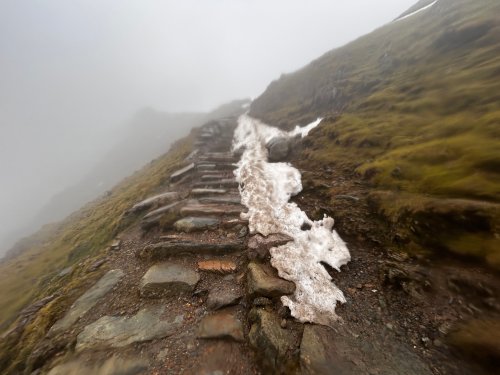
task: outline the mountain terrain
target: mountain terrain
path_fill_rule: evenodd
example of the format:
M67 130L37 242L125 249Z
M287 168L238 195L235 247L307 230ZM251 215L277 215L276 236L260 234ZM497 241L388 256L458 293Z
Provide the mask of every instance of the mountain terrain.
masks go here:
M500 4L493 0L422 0L394 21L353 42L329 52L298 71L280 76L251 105L247 116L241 102L237 111L215 115L156 159L62 221L47 226L26 240L25 246L0 263L0 306L4 333L0 341L0 368L4 373L49 374L262 374L495 374L500 363L500 258L499 245L500 201L500 90ZM306 277L312 271L340 289L327 309L308 315L292 307L304 296L301 275L293 275L301 260L277 261L280 251L293 251L300 244L309 244L314 257L324 243L333 243L327 250L343 258L337 262L322 254L312 267L301 268ZM231 149L232 138L246 140L241 149ZM323 301L310 298L315 307Z

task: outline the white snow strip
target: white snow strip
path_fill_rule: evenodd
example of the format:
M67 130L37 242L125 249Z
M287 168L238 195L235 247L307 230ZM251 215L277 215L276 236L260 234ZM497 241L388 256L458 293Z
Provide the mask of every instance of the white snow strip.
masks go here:
M400 21L415 15L435 5L438 1L439 0L436 0L430 4L419 9L409 14L397 19L392 22L395 22Z
M324 220L312 221L295 203L289 202L291 196L298 194L302 189L300 172L288 163L268 163L266 143L275 136L295 136L300 133L303 137L322 120L319 119L305 127L286 132L269 126L246 115L241 115L233 143L233 149L245 149L234 175L240 184L241 201L249 210L241 216L249 220L250 233L259 233L266 236L272 233L284 233L295 239L285 245L271 249L271 263L278 271L280 277L295 282L296 290L293 295L281 297L282 303L290 308L292 316L300 321L332 326L338 317L335 313L336 302L345 303L345 296L333 283L329 274L320 262L326 263L337 270L350 260L350 254L344 242L333 229L334 219L325 216ZM309 230L300 229L304 224L310 226Z

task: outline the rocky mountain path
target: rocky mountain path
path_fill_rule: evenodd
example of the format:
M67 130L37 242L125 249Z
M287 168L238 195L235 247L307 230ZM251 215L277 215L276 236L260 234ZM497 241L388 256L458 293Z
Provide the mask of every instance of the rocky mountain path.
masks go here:
M106 267L107 271L97 283L82 294L52 327L45 341L32 355L36 374L198 374L207 375L236 374L437 374L481 374L480 370L453 355L429 326L430 316L441 316L443 328L454 307L437 305L434 309L421 309L426 297L427 283L435 280L415 265L403 267L404 260L380 250L376 234L379 228L369 216L367 207L362 198L363 188L338 172L335 178L339 193L333 212L326 211L321 192L308 187L293 199L313 218L320 211L339 218L336 228L348 244L353 260L339 273L328 270L334 282L346 295L347 303L336 307L341 320L333 327L297 323L279 297L294 293L295 283L279 278L270 263L269 250L293 240L284 234L249 235L248 222L239 215L245 211L233 172L240 157L230 152L237 118L228 118L202 126L193 152L177 172L173 173L164 190L132 206L127 214L139 219L112 243L107 258L95 267ZM319 180L324 171L304 171L306 161L291 160L301 166L305 175L312 174Z

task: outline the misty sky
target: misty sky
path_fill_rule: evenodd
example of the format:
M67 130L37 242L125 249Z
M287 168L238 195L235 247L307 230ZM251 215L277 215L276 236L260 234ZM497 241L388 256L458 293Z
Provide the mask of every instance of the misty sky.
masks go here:
M73 183L99 159L116 137L117 127L139 109L146 106L168 111L207 110L232 99L258 96L274 78L301 67L332 48L337 47L392 20L413 4L417 0L194 0L0 0L0 256L5 235L21 226L56 192Z

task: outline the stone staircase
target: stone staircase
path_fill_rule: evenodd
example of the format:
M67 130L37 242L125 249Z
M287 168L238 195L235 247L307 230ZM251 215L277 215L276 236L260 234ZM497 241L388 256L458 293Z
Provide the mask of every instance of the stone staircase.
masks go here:
M247 222L239 217L246 208L241 205L238 185L233 174L238 158L230 152L236 118L206 124L200 131L196 146L183 167L171 175L168 190L132 205L127 214L141 216L137 228L124 231L114 261L108 262L121 267L111 270L96 284L77 300L63 318L51 328L51 336L76 334L74 353L61 363L53 362L50 375L65 374L72 368L78 373L108 374L109 361L120 361L119 373L136 374L254 374L284 371L287 366L285 358L293 357L299 340L295 331L287 330L286 312L280 317L274 312L280 296L294 292L294 284L278 278L272 268L266 264L269 248L291 240L285 236L253 236L249 242Z

